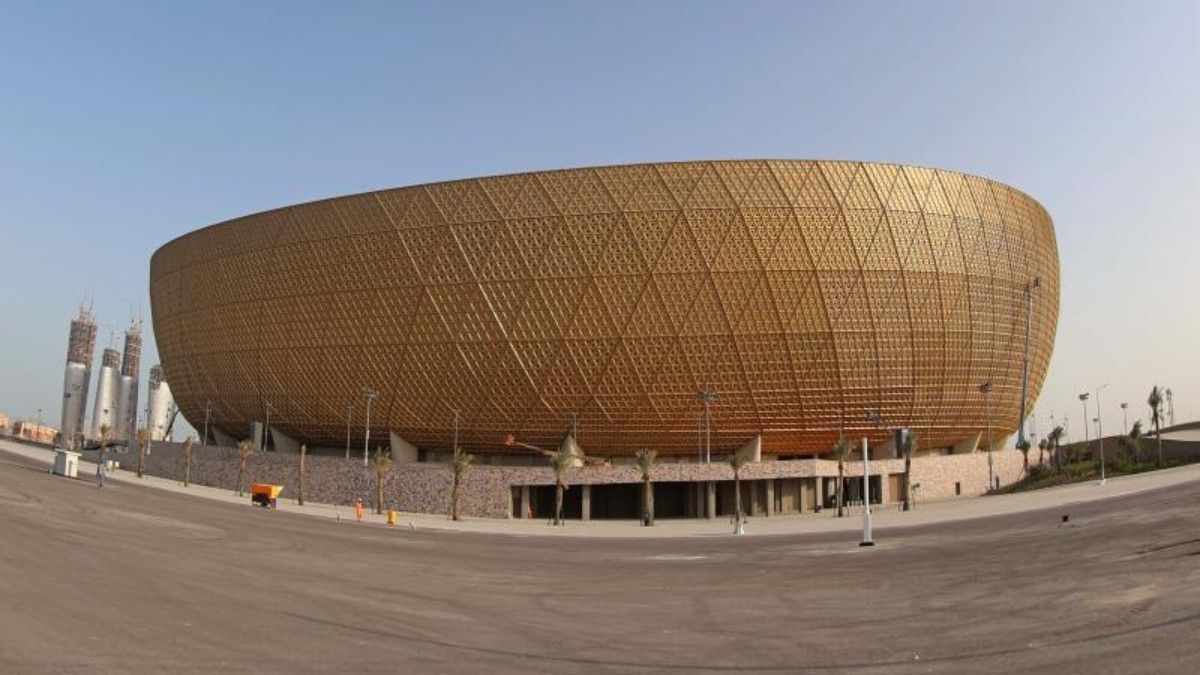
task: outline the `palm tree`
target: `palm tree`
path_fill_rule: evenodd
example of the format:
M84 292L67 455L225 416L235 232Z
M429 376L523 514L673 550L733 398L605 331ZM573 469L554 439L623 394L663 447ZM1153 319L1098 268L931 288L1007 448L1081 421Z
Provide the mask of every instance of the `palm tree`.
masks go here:
M555 499L555 512L553 524L557 526L563 524L562 514L564 491L567 486L565 478L567 469L573 466L578 457L566 443L560 449L548 455L552 467L554 471L556 488Z
M387 474L390 470L392 465L392 460L390 450L386 451L377 446L372 461L376 475L376 501L375 514L383 514L384 490L384 484Z
M751 454L743 449L739 449L730 456L729 460L729 464L732 469L734 474L735 490L735 512L737 532L740 533L744 517L740 489L740 471L746 464L750 462Z
M838 463L838 480L836 488L837 517L844 517L844 499L843 495L844 473L844 464L850 455L853 446L847 438L841 436L833 448L833 454Z
M137 433L137 438L139 445L139 454L136 474L138 478L143 478L145 474L145 461L150 441L150 432L148 428L142 426Z
M656 450L643 449L636 452L635 462L640 471L643 484L642 520L644 526L654 526L654 495L651 480L651 471L657 456Z
M1161 411L1162 401L1162 393L1159 387L1155 385L1150 393L1147 401L1151 411L1150 421L1154 427L1157 440L1157 452L1158 454L1157 463L1160 468L1163 464L1163 460L1160 427L1162 419Z
M908 511L911 507L911 462L913 453L917 450L917 444L915 432L909 430L905 435L901 447L904 459L903 511Z
M238 496L243 496L243 480L248 459L255 453L255 448L253 442L246 438L237 445L238 469L236 490Z
M99 471L103 470L99 467L105 462L106 451L109 446L108 438L111 428L109 424L101 424L99 428L100 434L100 439L98 449L98 457L97 462Z
M459 502L461 480L465 474L470 468L474 460L474 456L463 451L460 447L456 447L452 458L451 467L453 478L451 497L451 518L455 521L459 520L458 506Z
M303 506L305 501L306 475L306 466L307 444L301 444L299 458L299 468L297 505Z
M1048 442L1046 438L1043 438L1038 441L1039 455L1039 466L1044 465L1044 454L1048 447Z
M1027 438L1021 438L1016 445L1017 449L1022 452L1023 458L1023 473L1028 474L1029 468L1028 454L1032 446L1030 442Z
M1061 426L1055 426L1047 437L1048 445L1052 450L1051 455L1056 467L1061 467L1062 463L1062 459L1060 445L1065 429Z
M190 472L194 441L194 437L190 436L184 441L181 451L185 466L184 465L183 483L184 487L190 486Z

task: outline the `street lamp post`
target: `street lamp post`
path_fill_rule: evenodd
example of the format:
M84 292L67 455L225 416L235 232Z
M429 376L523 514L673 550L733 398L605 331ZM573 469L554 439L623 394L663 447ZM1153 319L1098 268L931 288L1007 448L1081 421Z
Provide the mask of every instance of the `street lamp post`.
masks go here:
M990 401L990 393L993 384L989 381L982 382L977 389L984 395L987 420L987 435L986 440L988 475L988 483L987 492L991 492L994 488L994 468L992 450L992 419Z
M205 416L203 436L202 445L208 445L208 436L209 420L211 405L211 401L206 399L205 412Z
M1100 485L1106 484L1106 472L1103 437L1102 430L1102 414L1100 400L1100 392L1109 385L1107 384L1099 386L1095 391L1096 395L1096 413L1097 435L1099 446L1101 473Z
M262 447L263 453L268 451L270 440L270 418L273 407L269 402L265 402L266 419L264 429L264 435Z
M370 433L370 416L371 404L374 398L378 397L378 391L370 388L365 388L361 391L366 399L366 407L365 430L363 457L363 467L368 466L368 452Z
M1088 433L1088 409L1087 402L1090 397L1088 391L1083 393L1079 394L1078 398L1082 403L1084 412L1082 424L1084 431L1084 450L1086 451L1089 440Z
M862 440L863 474L863 534L860 546L865 547L874 546L873 538L870 499L869 441L865 434ZM866 419L878 428L882 428L883 421L880 414L876 411L868 410L866 414Z
M1123 435L1128 435L1128 431L1127 412L1128 402L1123 402L1119 405L1122 410L1123 418Z
M699 398L704 407L705 437L705 452L704 461L707 463L711 462L711 405L715 400L716 392L710 389L702 389L699 393Z
M1020 409L1018 433L1018 446L1023 446L1026 441L1025 426L1028 384L1029 358L1034 291L1040 287L1040 277L1036 277L1026 284L1027 308L1022 380L1022 388L1020 402Z

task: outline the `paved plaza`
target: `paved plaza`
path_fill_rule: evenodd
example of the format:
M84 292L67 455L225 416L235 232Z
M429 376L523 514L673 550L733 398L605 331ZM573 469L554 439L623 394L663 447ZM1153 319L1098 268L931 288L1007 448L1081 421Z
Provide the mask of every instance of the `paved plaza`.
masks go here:
M765 520L752 523L759 535L740 538L712 531L682 538L528 537L510 521L484 523L512 535L417 527L417 531L271 511L117 481L101 491L88 481L51 477L42 461L0 452L0 529L6 534L0 569L1 672L44 673L591 672L1110 672L1188 672L1200 656L1194 637L1200 618L1199 482L1177 470L1172 484L1120 496L987 517L878 529L878 547L861 549L852 530L767 535ZM621 524L592 523L586 531L603 534ZM777 518L794 524L836 521Z

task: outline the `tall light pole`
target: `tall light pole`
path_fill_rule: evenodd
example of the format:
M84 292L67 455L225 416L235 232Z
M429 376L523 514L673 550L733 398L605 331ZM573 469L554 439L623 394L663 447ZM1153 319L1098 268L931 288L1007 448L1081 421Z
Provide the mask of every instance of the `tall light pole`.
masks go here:
M363 466L368 467L368 452L370 433L370 415L371 403L378 395L378 391L370 388L363 388L362 393L366 399L366 408L365 431L363 457Z
M205 417L203 435L202 445L208 445L208 436L209 420L211 405L211 401L206 398L205 413Z
M710 389L702 389L699 393L699 400L703 403L704 409L705 437L705 446L704 461L707 463L711 462L711 405L715 401L716 393Z
M1036 277L1026 284L1026 290L1027 310L1023 364L1022 385L1018 433L1018 446L1023 446L1026 441L1025 425L1028 385L1029 357L1034 291L1040 287L1040 277Z
M452 450L456 456L458 452L459 436L459 427L460 411L457 409L453 409L454 417L453 441Z
M860 546L866 547L874 545L872 529L870 490L869 439L864 435L862 442L863 472L863 534ZM868 410L866 414L866 419L880 429L883 427L883 421L878 411Z
M351 430L351 422L353 405L347 405L346 444L345 456L347 460L350 458Z
M1078 397L1082 404L1084 412L1083 415L1084 443L1084 450L1086 451L1089 440L1088 435L1088 409L1087 402L1090 397L1088 392L1080 393Z
M262 446L262 451L265 452L268 450L270 439L270 418L273 407L269 402L265 402L265 406L266 418L264 430L264 438Z
M1123 435L1129 436L1128 435L1127 410L1128 404L1127 402L1122 402L1120 405L1123 415Z
M1165 389L1165 396L1167 404L1167 418L1170 427L1175 425L1174 407L1173 404L1173 390L1169 387Z
M986 442L988 473L988 477L987 492L991 492L994 488L994 470L992 450L992 419L990 401L990 393L993 384L989 381L982 382L977 389L984 395L987 420L987 438Z
M1109 385L1105 384L1100 386L1095 390L1096 396L1096 414L1097 434L1099 445L1101 476L1100 485L1106 484L1106 473L1102 427L1102 415L1100 399L1100 392Z

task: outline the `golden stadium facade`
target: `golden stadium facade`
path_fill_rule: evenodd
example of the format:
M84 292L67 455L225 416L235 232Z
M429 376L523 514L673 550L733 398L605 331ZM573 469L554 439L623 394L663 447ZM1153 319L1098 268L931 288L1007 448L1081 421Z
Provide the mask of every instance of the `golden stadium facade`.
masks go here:
M165 375L187 420L202 420L238 439L270 411L272 428L310 445L341 447L363 442L365 387L379 391L370 411L373 440L396 434L422 449L443 450L451 446L457 409L462 443L477 451L504 451L505 436L553 448L577 420L579 442L591 455L624 455L644 447L675 455L696 454L702 389L712 389L712 451L728 451L760 436L765 455L826 453L839 434L883 436L866 418L866 410L879 410L885 427L913 427L923 447L949 447L974 438L992 423L997 440L1014 431L1019 414L1029 306L1029 406L1038 394L1053 348L1059 301L1058 255L1052 221L1039 203L1016 189L984 178L936 169L862 162L767 160L643 164L526 173L389 189L292 206L219 223L170 241L152 256L151 289L154 330Z

